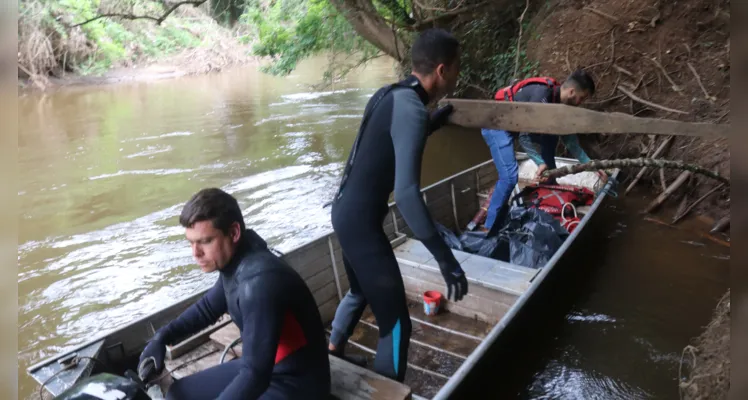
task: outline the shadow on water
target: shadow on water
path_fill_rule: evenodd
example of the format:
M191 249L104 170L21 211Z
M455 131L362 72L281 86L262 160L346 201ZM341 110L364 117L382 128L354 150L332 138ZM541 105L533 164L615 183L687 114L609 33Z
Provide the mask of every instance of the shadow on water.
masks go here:
M458 398L608 399L678 399L678 371L682 349L696 336L709 321L714 307L729 285L729 249L704 239L688 229L708 230L709 225L696 220L681 222L686 230L669 228L646 221L638 213L647 204L644 198L633 196L628 198L610 199L599 211L592 225L587 227L558 270L563 273L549 275L551 285L541 290L528 303L528 309L519 315L521 322L508 336L521 335L521 346L510 347L499 343L488 359L480 365L477 373L466 382Z

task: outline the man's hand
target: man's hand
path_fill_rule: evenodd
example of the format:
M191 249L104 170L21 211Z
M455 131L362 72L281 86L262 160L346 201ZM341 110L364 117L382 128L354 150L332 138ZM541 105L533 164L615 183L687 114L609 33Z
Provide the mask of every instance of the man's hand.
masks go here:
M436 110L431 113L429 121L429 135L442 127L447 124L449 115L451 114L454 108L452 104L447 104L447 105Z
M440 261L438 264L448 289L447 299L451 299L454 292L454 301L460 301L468 292L468 283L464 272L457 261L453 256L450 260Z
M159 375L162 371L164 367L164 362L166 350L166 346L157 335L148 344L143 351L140 356L138 367L138 372L142 381L147 381L150 376L155 375ZM153 362L153 368L151 369L146 367L149 362Z
M607 183L608 179L608 174L603 170L599 170L598 169L597 174L603 185Z
M538 168L535 176L535 180L539 182L544 182L548 180L549 179L542 176L543 172L547 170L547 165L545 164L541 164Z

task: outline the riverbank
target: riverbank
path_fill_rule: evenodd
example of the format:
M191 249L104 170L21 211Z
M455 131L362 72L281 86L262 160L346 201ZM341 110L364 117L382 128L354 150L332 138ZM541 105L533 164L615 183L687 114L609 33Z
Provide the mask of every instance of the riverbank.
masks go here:
M695 340L694 345L690 345L684 348L681 360L681 369L688 374L681 377L680 390L683 399L687 400L706 399L726 399L730 388L730 370L731 366L730 357L730 290L728 290L718 304L715 310L713 319L702 334Z
M59 77L33 77L19 78L18 83L21 90L25 92L42 91L65 87L107 85L140 82L149 82L167 79L173 79L187 76L217 73L233 68L245 66L259 66L264 58L243 55L233 58L229 58L219 53L213 55L199 57L201 61L197 62L190 60L190 55L194 55L197 50L191 50L177 56L161 60L155 60L143 65L134 65L130 67L121 67L112 69L100 74L90 75L83 75L74 73L64 74Z
M533 17L526 45L528 59L538 63L538 74L563 79L574 69L582 66L596 79L596 94L584 106L600 111L619 112L644 117L724 124L727 131L730 123L730 0L686 0L674 3L639 0L601 0L585 7L577 1L555 0ZM726 138L660 137L637 135L591 135L582 139L592 158L609 159L651 157L657 148L663 147L656 158L685 161L712 170L730 179L730 149ZM666 204L683 209L713 189L718 183L703 177L692 177L669 197ZM730 214L730 193L728 185L711 194L693 209L693 214L705 214L717 220ZM676 180L681 171L650 169L638 183L660 193ZM634 178L629 176L621 192ZM635 175L638 171L625 171Z
M74 7L65 3L46 3L40 0L23 3L19 14L18 75L19 86L23 89L44 90L62 86L110 84L114 83L148 81L221 71L231 67L259 63L259 58L251 54L252 36L239 24L232 28L219 24L212 16L206 3L199 7L178 7L160 24L146 18L136 19L110 17L84 23L93 16L111 12L123 13L116 4L95 4L84 1ZM136 7L126 12L141 15L157 15L160 11L152 9L152 3L138 3Z

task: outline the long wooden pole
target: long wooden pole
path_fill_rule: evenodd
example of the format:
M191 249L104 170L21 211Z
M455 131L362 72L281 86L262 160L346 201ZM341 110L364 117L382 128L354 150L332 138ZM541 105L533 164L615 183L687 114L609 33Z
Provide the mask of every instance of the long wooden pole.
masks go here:
M486 128L511 131L561 135L580 134L648 134L705 137L727 137L730 126L727 124L695 123L663 119L635 117L627 114L602 112L560 104L531 103L527 102L506 102L487 100L445 99L440 102L440 106L452 103L454 110L448 119L451 124L472 128Z

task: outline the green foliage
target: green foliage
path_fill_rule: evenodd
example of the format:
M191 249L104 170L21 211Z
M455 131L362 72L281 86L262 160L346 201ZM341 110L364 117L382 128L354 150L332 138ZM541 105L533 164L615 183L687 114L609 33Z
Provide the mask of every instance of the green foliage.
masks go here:
M469 87L474 86L482 88L487 91L486 95L493 94L498 88L508 85L513 78L522 79L536 74L538 63L529 61L525 49L526 38L532 36L532 29L527 19L523 25L523 45L519 55L519 66L516 77L514 73L517 60L517 35L519 27L515 24L497 24L494 16L485 16L482 18L476 19L466 24L466 28L458 33L461 40L464 45L462 60L462 69L456 95L463 95ZM514 19L513 15L509 12L510 18Z
M373 46L358 36L344 17L338 13L328 0L277 0L266 8L256 3L249 3L247 9L239 21L250 28L251 35L257 39L252 52L259 56L271 57L274 62L262 68L265 72L275 75L287 75L294 70L298 62L310 56L326 51L334 54L343 53L347 55L355 54L363 58L368 57L377 52ZM334 74L330 69L325 76L331 78Z
M191 32L205 31L204 25L211 22L210 18L200 19L184 19L179 17L177 13L173 14L159 26L154 21L145 19L129 20L114 18L104 18L73 28L71 26L95 17L102 12L100 0L43 0L19 3L19 35L22 28L27 30L36 29L48 36L52 34L59 39L51 45L59 54L55 54L56 62L83 74L101 73L112 67L130 62L139 61L144 57L156 58L172 54L178 51L199 46L202 41ZM107 3L107 7L116 7L112 12L136 15L148 15L157 16L165 11L160 2L148 0L125 0L114 3ZM74 36L78 38L78 42L71 43ZM29 23L32 18L36 18L33 24Z

